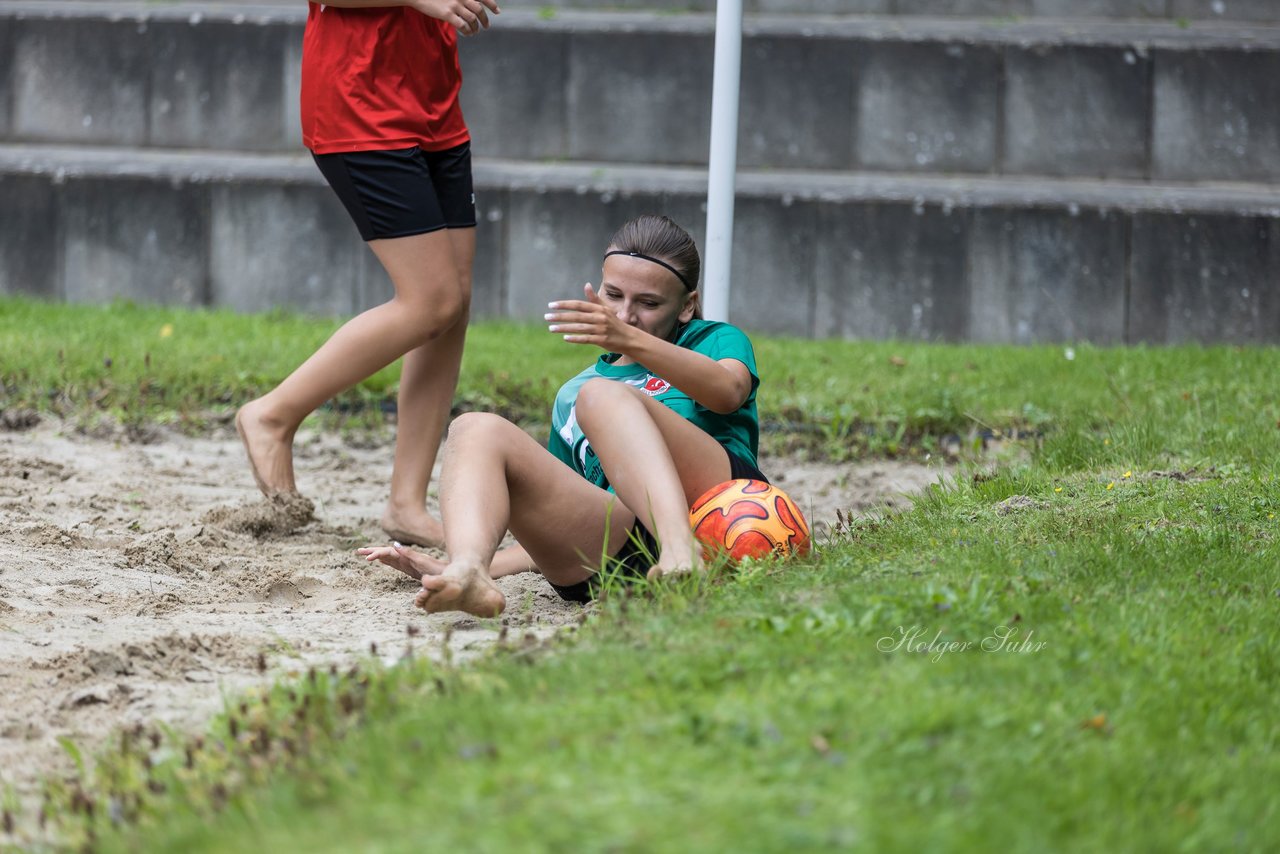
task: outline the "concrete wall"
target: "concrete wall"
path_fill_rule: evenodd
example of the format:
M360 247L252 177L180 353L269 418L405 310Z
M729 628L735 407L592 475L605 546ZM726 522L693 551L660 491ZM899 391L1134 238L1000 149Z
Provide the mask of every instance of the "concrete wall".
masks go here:
M11 40L4 61L12 66L3 77L10 91L4 118L0 120L6 138L13 141L260 150L295 150L300 144L297 117L297 73L288 71L300 54L292 47L300 37L299 24L253 23L230 20L199 21L143 18L118 20L89 17L34 17L0 18L0 37Z
M848 15L1040 17L1071 19L1093 18L1114 19L1160 19L1181 18L1198 21L1280 21L1280 8L1271 0L742 0L746 13L797 15L836 14ZM715 10L715 0L502 0L502 9L534 9L545 14L548 10L568 15L580 10L648 10L708 12ZM253 9L284 5L286 0L164 0L165 5L185 10L227 6ZM78 0L86 5L96 2L117 7L155 1L146 0ZM29 4L47 0L25 0Z
M797 335L1021 342L1091 340L1098 343L1280 340L1280 28L1107 23L901 19L750 20L746 42L731 318L752 330ZM220 305L253 312L282 305L342 317L388 298L391 285L298 142L297 88L303 5L202 14L183 4L140 4L130 13L63 14L59 4L0 7L0 291L88 302L125 298L176 305ZM702 239L711 49L710 17L583 13L552 20L512 9L492 31L464 42L464 107L476 137L479 240L473 303L477 317L538 317L548 301L599 275L600 250L618 223L640 212L665 211ZM889 12L998 10L1005 2L882 0ZM1132 0L1133 14L1169 14L1181 0ZM1018 0L1037 14L1055 14L1052 0Z
M1136 46L1107 36L1081 42L1005 40L997 33L955 39L924 32L895 39L857 28L839 37L761 31L744 41L739 163L744 168L802 168L948 174L971 173L1153 179L1176 181L1280 181L1280 111L1273 109L1280 81L1280 28L1271 41L1247 51L1210 48L1195 40L1169 47ZM711 84L712 36L678 27L644 32L558 31L552 49L538 51L552 37L541 29L510 30L497 39L474 39L465 44L464 106L481 155L527 159L558 159L696 165L706 162ZM661 77L652 73L652 56L666 56ZM528 92L534 79L546 82L539 93ZM529 131L511 135L511 124Z
M1276 342L1280 320L1280 219L1269 217L1247 218L1156 214L1137 217L1132 228L1134 274L1130 309L1132 338L1147 341L1197 341Z
M61 297L62 268L59 220L63 216L59 189L49 177L0 173L0 198L5 200L0 206L0 293L29 295L50 298Z
M1113 0L743 0L743 9L749 13L780 14L813 14L1023 17L1038 16L1053 18L1168 19L1183 18L1194 20L1280 21L1280 7L1270 0ZM709 12L715 10L715 0L552 0L504 0L501 8L526 9L564 8L563 14L572 14L571 9L651 9L657 6L673 10Z
M1054 204L1001 190L950 195L951 184L920 185L914 197L851 179L831 192L812 185L794 196L779 190L794 183L782 175L747 182L740 197L733 260L734 298L731 319L754 331L799 335L1029 343L1086 339L1099 343L1208 341L1275 342L1280 326L1280 207L1269 209L1264 195L1241 196L1233 205L1154 195ZM173 168L139 163L113 173L80 165L14 175L0 170L0 194L16 203L0 206L0 293L23 293L92 303L119 297L175 305L220 305L255 312L281 305L345 316L390 296L385 276L328 188L300 167L284 181L248 174L229 180L214 168L206 180L180 180ZM547 302L598 278L601 250L616 225L640 212L666 211L702 241L704 174L689 170L595 174L581 167L523 166L511 171L480 169L477 178L480 225L475 304L477 316L537 317Z
M1135 178L1174 181L1280 181L1280 28L1202 32L1165 25L1101 24L1069 28L1041 23L964 22L947 25L859 21L819 28L798 22L751 26L745 43L739 162L742 167ZM5 17L0 6L0 62L13 66L0 80L0 141L293 152L299 149L297 90L301 16L298 9L257 18L201 18L155 13L116 20L85 17ZM702 165L707 157L713 43L709 16L600 15L553 21L513 10L491 31L463 42L464 110L475 135L477 156L532 160L577 160L682 165Z
M1156 179L1215 178L1241 181L1280 182L1276 169L1280 154L1280 52L1246 52L1219 50L1178 53L1166 50L1157 53L1153 97L1162 107L1155 112L1152 130L1151 175ZM1214 166L1193 168L1195 162Z

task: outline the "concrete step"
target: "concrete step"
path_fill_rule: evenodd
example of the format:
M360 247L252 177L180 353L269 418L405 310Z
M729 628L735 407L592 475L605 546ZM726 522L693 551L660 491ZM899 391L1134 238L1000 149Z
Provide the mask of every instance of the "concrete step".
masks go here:
M884 16L975 17L1005 18L1036 17L1067 19L1126 19L1186 21L1225 20L1260 22L1280 22L1280 5L1271 0L742 0L745 13L880 15ZM501 9L563 9L566 15L577 9L606 9L697 11L715 11L717 0L500 0Z
M1011 342L1280 342L1280 189L1243 186L1153 186L1137 183L746 170L740 177L733 259L732 319L751 330L799 335ZM0 291L95 303L117 298L182 305L219 305L252 312L282 306L344 316L390 297L390 284L308 159L299 156L0 145ZM615 226L641 211L667 212L702 240L706 175L702 169L611 164L550 164L481 159L476 166L480 226L475 301L477 316L538 318L547 302L598 276L601 250Z
M885 15L911 16L1024 17L1044 17L1065 19L1222 20L1265 22L1280 22L1280 5L1271 0L742 0L745 13ZM501 9L535 9L545 14L551 11L568 14L580 9L661 11L667 13L687 11L715 11L716 0L500 0ZM259 6L262 0L163 0L169 4L191 6ZM114 0L90 0L94 2L118 2Z
M759 168L1118 178L1156 181L1280 181L1280 27L1234 23L1086 22L760 15L746 22L739 163ZM0 10L0 141L271 151L298 149L297 89L304 5L8 2ZM490 31L464 42L464 106L481 157L704 165L708 147L713 15L583 11L546 17L530 10L508 9Z

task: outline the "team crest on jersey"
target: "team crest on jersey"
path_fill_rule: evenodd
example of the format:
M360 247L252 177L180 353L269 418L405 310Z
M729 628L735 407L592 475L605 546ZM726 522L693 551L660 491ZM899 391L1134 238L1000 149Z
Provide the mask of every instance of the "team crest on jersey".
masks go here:
M654 397L662 394L671 388L670 383L659 377L650 375L643 386L642 391L649 396Z

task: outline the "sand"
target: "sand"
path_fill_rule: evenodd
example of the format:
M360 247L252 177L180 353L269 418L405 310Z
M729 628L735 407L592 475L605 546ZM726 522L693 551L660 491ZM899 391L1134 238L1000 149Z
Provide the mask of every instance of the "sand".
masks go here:
M426 615L411 606L416 583L387 567L369 565L353 552L359 545L387 542L377 525L390 473L390 440L352 442L332 433L301 432L296 443L296 469L300 488L311 500L272 504L259 499L233 428L219 426L212 436L190 437L161 428L127 431L108 426L89 432L30 413L6 413L0 420L0 750L0 789L11 784L26 804L36 795L41 777L71 770L57 738L70 737L89 755L117 728L143 722L196 730L223 707L224 697L315 664L343 663L372 654L394 662L411 641L419 652L441 654L445 641L460 661L496 640L501 623L542 637L580 619L581 606L561 601L538 574L500 579L509 607L501 621L482 621L463 615ZM940 468L900 462L834 464L765 457L761 466L792 494L820 535L838 511L861 513L879 506L905 506L907 495L938 479Z

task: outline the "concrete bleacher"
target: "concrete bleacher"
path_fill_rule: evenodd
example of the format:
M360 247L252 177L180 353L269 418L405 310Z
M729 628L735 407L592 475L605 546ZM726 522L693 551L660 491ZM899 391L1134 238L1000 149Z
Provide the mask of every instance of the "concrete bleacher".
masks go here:
M1280 110L1280 3L1233 0L938 0L747 0L732 319L752 329L788 334L996 341L1275 341L1280 338ZM0 0L0 290L92 302L116 297L255 310L281 305L345 315L387 297L390 287L301 147L296 114L303 4ZM635 212L666 210L702 239L714 16L598 7L698 8L700 1L555 5L507 0L491 31L463 41L464 110L473 131L480 223L475 306L479 316L539 317L546 302L595 277L610 229Z
M916 16L1015 17L1041 17L1079 20L1088 18L1191 20L1280 21L1280 8L1271 0L742 0L742 7L746 13L782 14L823 14ZM716 0L503 0L499 8L572 9L655 9L671 11L715 11Z

